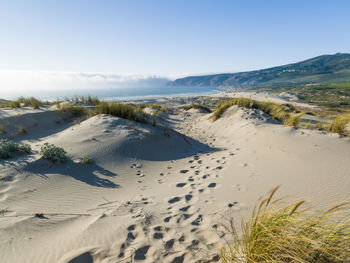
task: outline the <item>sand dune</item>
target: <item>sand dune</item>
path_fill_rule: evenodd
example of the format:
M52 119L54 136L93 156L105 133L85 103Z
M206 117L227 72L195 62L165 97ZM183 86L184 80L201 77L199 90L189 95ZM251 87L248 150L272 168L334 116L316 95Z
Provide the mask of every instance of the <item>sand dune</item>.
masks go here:
M219 261L218 250L230 237L221 224L231 217L238 219L250 212L257 198L275 186L280 184L282 194L289 194L306 198L318 205L349 199L350 140L316 131L290 128L278 124L267 115L257 110L230 107L219 120L212 122L209 114L194 109L187 111L174 108L162 124L155 126L132 122L107 115L98 115L76 124L64 120L60 123L55 122L54 111L21 112L22 118L35 118L37 125L28 127L28 134L16 134L11 130L4 136L30 144L35 151L29 155L22 155L0 162L0 252L3 262L210 262ZM65 149L69 158L66 163L54 164L41 158L37 151L47 141ZM1 117L0 123L10 122L12 127L18 113L9 112ZM85 165L80 161L85 156L92 158L93 164Z

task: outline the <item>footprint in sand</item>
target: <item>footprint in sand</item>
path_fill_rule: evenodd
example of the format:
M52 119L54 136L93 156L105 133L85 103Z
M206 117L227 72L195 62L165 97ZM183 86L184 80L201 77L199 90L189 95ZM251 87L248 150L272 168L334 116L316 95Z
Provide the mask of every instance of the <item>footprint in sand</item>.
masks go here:
M184 170L180 170L180 173L184 174L189 172L189 170L185 169Z
M169 198L168 203L172 204L173 203L179 202L181 199L180 197L175 197L170 199Z
M146 259L146 255L150 247L151 246L148 245L144 246L140 248L139 248L135 251L134 258L136 260L144 260Z
M177 186L176 187L182 188L183 187L187 184L185 183L179 183L175 185Z

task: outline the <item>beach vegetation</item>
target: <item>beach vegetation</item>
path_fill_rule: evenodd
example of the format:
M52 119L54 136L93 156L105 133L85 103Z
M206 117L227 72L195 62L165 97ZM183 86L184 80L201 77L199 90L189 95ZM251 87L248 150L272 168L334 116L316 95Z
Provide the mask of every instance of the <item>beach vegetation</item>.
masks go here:
M40 154L44 157L43 158L51 161L54 163L58 163L65 162L66 160L66 152L63 148L55 146L54 144L45 143L41 148Z
M1 159L5 159L11 157L11 154L16 153L30 153L31 151L31 147L27 144L22 144L8 140L9 139L0 139L0 157Z
M242 220L241 228L237 230L232 219L226 228L232 235L233 242L222 248L220 254L222 262L241 262L247 263L268 262L311 263L309 262L328 263L349 262L350 256L350 202L345 202L323 210L319 211L312 210L311 207L305 207L305 200L289 203L285 203L283 199L275 199L274 196L278 188L274 188L267 197L259 200L248 220Z
M81 164L91 164L92 163L92 159L90 157L86 156L83 157L81 162L83 163Z

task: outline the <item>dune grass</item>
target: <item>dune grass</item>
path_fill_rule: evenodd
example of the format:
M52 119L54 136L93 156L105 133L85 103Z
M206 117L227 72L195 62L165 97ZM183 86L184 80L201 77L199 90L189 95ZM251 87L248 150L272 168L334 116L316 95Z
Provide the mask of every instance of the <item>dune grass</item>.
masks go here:
M221 249L221 260L226 263L231 262L253 263L264 262L272 262L309 263L311 262L326 263L350 262L350 202L345 202L319 212L315 212L309 208L303 208L305 201L300 201L282 205L282 199L273 200L278 187L275 187L266 198L260 200L255 207L251 216L247 221L243 221L241 227L241 234L238 234L231 220L231 226L226 228L232 233L234 239L233 243Z
M118 117L133 121L144 122L148 121L147 120L147 114L145 114L142 110L138 109L135 105L131 104L127 104L112 102L101 102L95 110L90 112L90 115L103 114L109 114Z
M27 107L31 107L34 109L39 109L43 104L44 103L40 100L33 97L25 98L26 97L21 97L16 100L8 102L8 106L11 108L21 108L22 106L22 105Z
M291 115L290 114L285 118L284 123L284 125L295 127L297 128L301 126L301 117L305 114L303 113L299 113L301 114Z
M86 108L82 106L72 105L62 105L60 108L60 110L62 113L69 114L74 117L77 117L82 116L87 114L87 112Z
M285 104L279 104L271 102L266 102L253 100L248 98L234 98L232 99L224 102L218 105L213 114L213 119L214 121L220 118L225 111L230 107L236 105L242 107L254 109L258 109L268 114L269 115L274 119L279 120L283 120L288 117L289 117L289 111L294 110L296 110L291 105Z
M211 109L203 105L199 104L191 104L193 105L183 106L182 108L187 111L188 110L192 109L196 109L203 110L209 113L213 112L211 110Z
M346 126L350 124L350 113L346 113L339 116L335 119L331 125L331 130L333 133L337 133L342 135L346 135Z

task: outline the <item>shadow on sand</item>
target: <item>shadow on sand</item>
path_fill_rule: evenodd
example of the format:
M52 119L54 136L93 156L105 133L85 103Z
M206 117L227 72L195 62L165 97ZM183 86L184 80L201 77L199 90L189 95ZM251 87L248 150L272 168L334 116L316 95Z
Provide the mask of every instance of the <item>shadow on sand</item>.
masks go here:
M93 186L109 188L119 188L121 186L106 178L101 177L116 177L116 174L101 167L95 164L83 164L74 162L69 159L64 163L55 164L47 160L41 158L37 160L29 163L25 166L24 171L31 173L37 174L39 176L47 178L47 174L58 174L63 175L70 176L77 180Z

